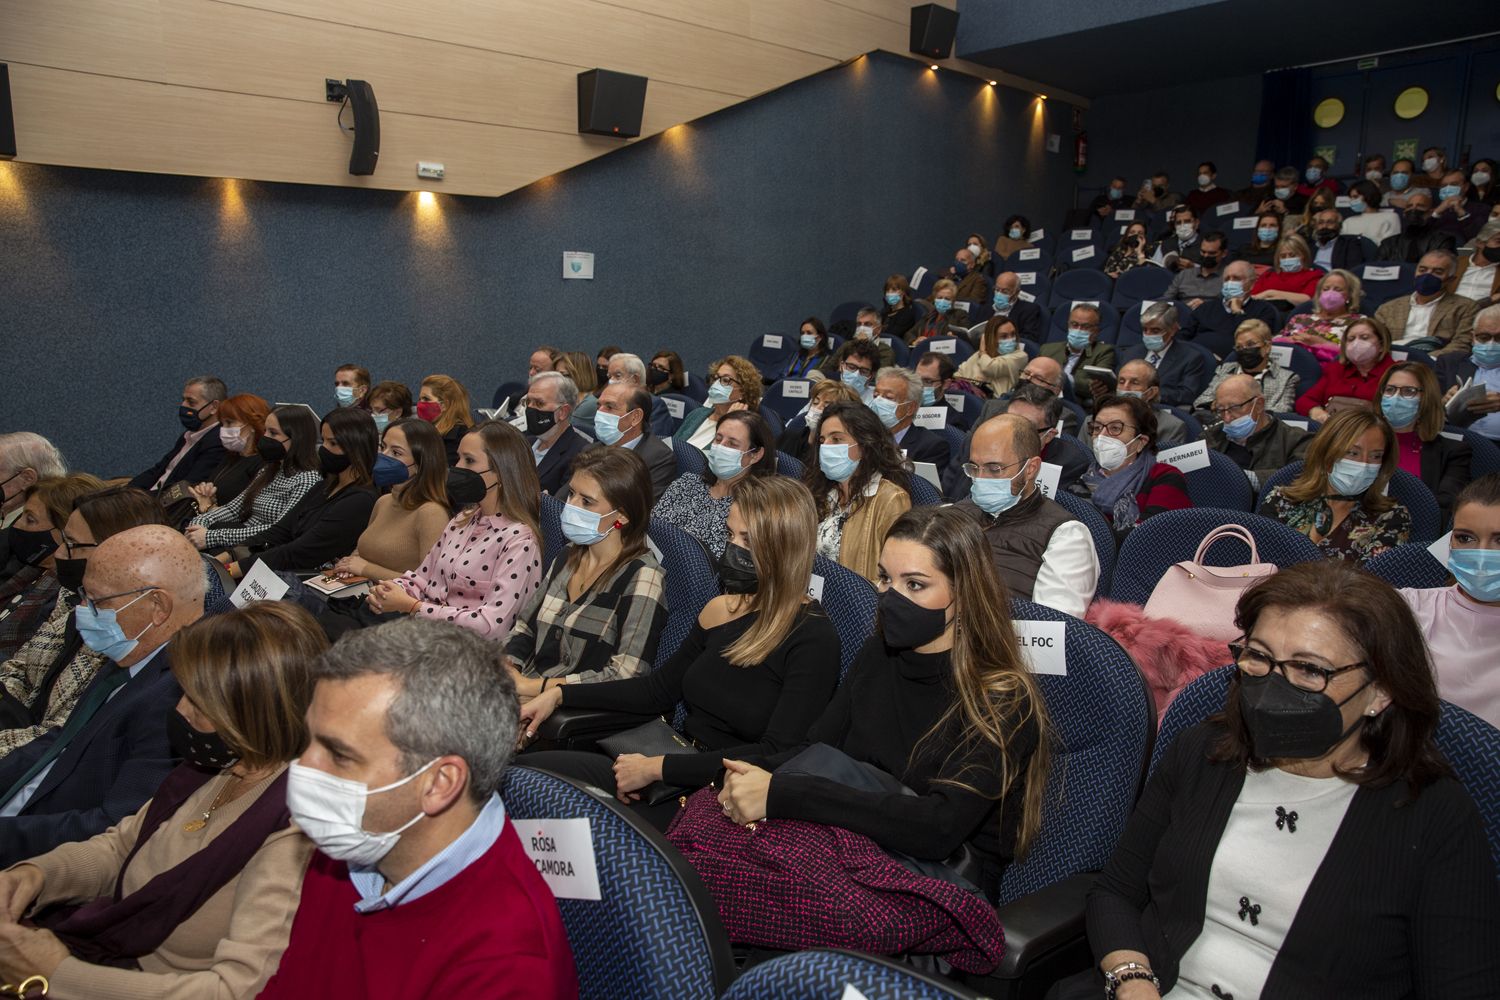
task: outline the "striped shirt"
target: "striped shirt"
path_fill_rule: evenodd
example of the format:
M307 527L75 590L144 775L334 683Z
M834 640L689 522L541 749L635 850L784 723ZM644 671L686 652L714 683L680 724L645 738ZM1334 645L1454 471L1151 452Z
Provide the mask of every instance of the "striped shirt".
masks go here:
M263 487L251 505L247 515L243 510L243 500L248 488L226 504L194 517L190 523L208 528L206 539L206 548L225 548L246 543L282 519L312 489L322 481L322 474L314 469L289 475L280 473ZM215 527L223 524L235 525L228 527Z

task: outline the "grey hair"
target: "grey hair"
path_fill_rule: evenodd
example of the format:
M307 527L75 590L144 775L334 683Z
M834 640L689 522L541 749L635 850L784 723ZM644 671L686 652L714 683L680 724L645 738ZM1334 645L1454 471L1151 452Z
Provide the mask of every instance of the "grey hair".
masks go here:
M646 382L646 373L645 364L639 356L631 353L620 352L611 357L610 363L619 362L628 374L639 384L644 386Z
M1083 302L1082 301L1072 303L1069 313L1069 317L1076 311L1092 312L1096 322L1102 323L1102 314L1099 307L1089 302Z
M1119 368L1121 372L1127 365L1137 365L1145 368L1148 372L1147 379L1148 387L1159 386L1159 373L1157 369L1142 358L1127 362Z
M1224 277L1229 278L1229 274L1230 268L1236 268L1236 273L1248 272L1247 278L1252 284L1256 277L1253 264L1248 261L1238 259L1229 262L1224 268Z
M1476 329L1482 321L1491 326L1495 332L1500 332L1500 304L1494 304L1481 309L1474 316L1473 325Z
M1434 248L1422 254L1422 258L1433 256L1438 256L1444 259L1449 269L1455 269L1457 266L1458 259L1456 254L1446 249L1438 248Z
M534 386L543 381L555 381L557 395L560 402L575 409L580 398L580 394L576 384L567 376L555 371L539 373L531 378L528 385Z
M225 382L216 376L204 375L188 379L185 385L190 386L199 386L207 402L221 401L227 398L228 390Z
M1180 325L1180 317L1176 305L1170 301L1155 302L1142 312L1140 318L1142 325L1151 322L1159 322L1170 330L1177 330Z
M917 401L919 405L923 395L923 381L914 371L896 365L878 369L874 379L874 384L886 378L901 378L906 384L907 388L905 402Z
M1277 169L1274 175L1274 179L1281 180L1295 180L1301 175L1296 167L1290 166L1285 166Z
M1048 426L1054 428L1062 416L1064 403L1061 397L1029 382L1024 382L1015 389L1009 402L1024 402L1043 409Z
M68 473L62 454L49 440L36 433L22 431L0 435L0 470L9 475L26 468L34 470L39 478L64 476Z
M473 803L482 805L498 788L516 746L519 707L514 683L502 665L501 647L453 624L407 617L369 628L348 632L312 663L313 681L342 681L370 675L390 676L399 685L385 718L385 734L398 751L403 771L409 774L438 757L451 754L464 758L470 773L468 793Z

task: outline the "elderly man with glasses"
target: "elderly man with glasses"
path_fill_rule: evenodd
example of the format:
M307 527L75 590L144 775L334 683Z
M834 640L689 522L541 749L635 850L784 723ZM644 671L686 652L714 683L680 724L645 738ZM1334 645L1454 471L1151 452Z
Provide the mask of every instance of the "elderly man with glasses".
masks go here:
M1268 411L1260 382L1251 376L1241 373L1226 378L1217 388L1211 410L1217 422L1205 429L1204 437L1209 448L1227 455L1245 471L1253 486L1257 488L1270 475L1291 462L1302 460L1314 435L1307 430L1294 427L1278 419Z

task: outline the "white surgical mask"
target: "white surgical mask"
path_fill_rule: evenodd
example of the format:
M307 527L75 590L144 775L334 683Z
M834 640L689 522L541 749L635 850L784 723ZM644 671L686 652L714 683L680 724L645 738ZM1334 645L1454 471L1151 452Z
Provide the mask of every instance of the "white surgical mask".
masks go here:
M970 243L966 246L969 251L975 258L977 260L982 252L982 247L976 243ZM1485 183L1481 181L1476 181L1476 183Z
M1192 223L1179 223L1174 228L1175 234L1180 241L1185 241L1189 239L1193 236L1194 230Z
M395 789L413 780L437 762L435 758L421 768L399 781L371 790L365 783L337 777L320 770L301 765L299 760L292 761L288 768L287 805L293 821L327 856L359 867L373 867L395 846L403 832L425 817L422 811L396 830L384 833L371 833L362 827L368 797Z
M1439 162L1438 158L1434 157L1426 157L1422 162L1422 169L1430 173L1438 168Z
M1212 184L1212 176L1206 173L1200 173L1198 176L1197 181L1200 188L1206 188Z
M1093 440L1093 446L1098 464L1103 470L1112 472L1121 467L1129 457L1128 445L1108 435L1100 433Z
M855 334L856 339L867 340L871 339L874 334L874 326L867 324L863 324L856 327Z

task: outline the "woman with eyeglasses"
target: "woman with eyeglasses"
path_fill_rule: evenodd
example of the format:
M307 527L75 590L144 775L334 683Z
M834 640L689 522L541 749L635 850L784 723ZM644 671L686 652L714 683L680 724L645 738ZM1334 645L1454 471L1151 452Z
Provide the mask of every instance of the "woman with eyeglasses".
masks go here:
M1395 432L1399 468L1421 479L1437 498L1444 524L1448 524L1458 492L1471 480L1471 447L1465 442L1444 437L1445 413L1437 377L1429 366L1416 362L1401 362L1390 367L1381 378L1377 391L1382 414Z
M738 356L726 356L712 365L709 375L709 391L705 405L689 413L673 436L674 440L683 441L705 452L715 439L718 423L728 413L740 410L758 413L763 385L759 370L745 358Z
M1094 461L1072 491L1088 497L1110 523L1119 542L1139 523L1160 512L1192 507L1184 474L1174 466L1156 461L1158 425L1153 407L1137 396L1107 395L1098 402L1095 417L1088 425Z
M1321 427L1309 448L1302 472L1293 482L1270 490L1258 511L1295 529L1317 544L1328 558L1360 563L1410 539L1412 527L1409 510L1385 494L1387 485L1397 469L1397 446L1394 430L1384 417L1368 410L1342 410Z
M776 475L777 451L769 427L759 414L742 410L729 413L719 422L712 443L707 450L707 464L702 472L688 471L672 482L652 509L651 516L676 526L701 541L716 558L721 555L729 536L727 518L737 487L748 479Z
M1500 892L1481 816L1434 742L1441 707L1423 634L1407 605L1389 585L1346 564L1305 563L1282 569L1242 595L1235 620L1244 637L1230 647L1236 666L1221 712L1178 736L1157 766L1111 859L1088 896L1088 937L1098 966L1063 983L1053 995L1067 1000L1104 995L1129 1000L1162 997L1316 997L1320 1000L1493 997L1500 970Z
M676 351L662 350L653 355L647 368L647 387L650 392L657 395L670 392L682 393L688 385L684 364Z

